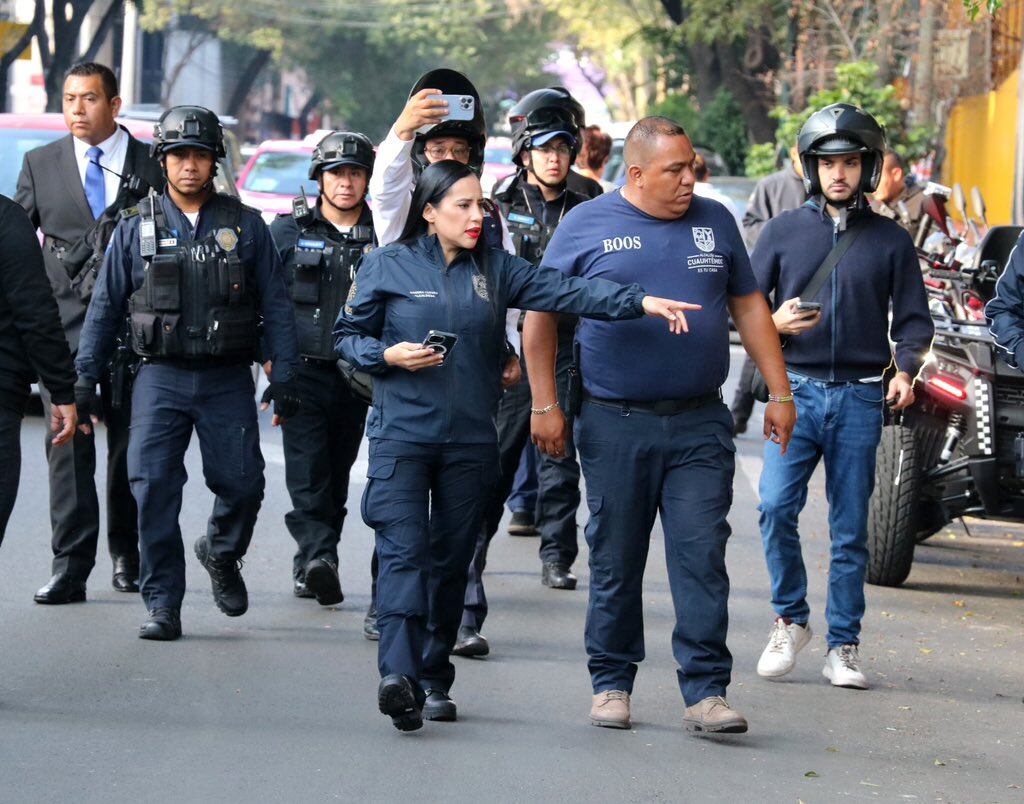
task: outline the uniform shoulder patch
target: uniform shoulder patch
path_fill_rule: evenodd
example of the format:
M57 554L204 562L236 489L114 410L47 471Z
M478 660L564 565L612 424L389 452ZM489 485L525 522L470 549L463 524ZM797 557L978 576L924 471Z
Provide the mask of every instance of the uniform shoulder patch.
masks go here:
M139 215L140 213L138 206L132 206L121 210L119 214L120 219L128 219Z

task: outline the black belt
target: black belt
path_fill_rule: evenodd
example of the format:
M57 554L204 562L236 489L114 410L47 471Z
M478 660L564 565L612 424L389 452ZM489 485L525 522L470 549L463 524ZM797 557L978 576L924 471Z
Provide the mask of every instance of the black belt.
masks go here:
M721 389L703 395L674 400L636 401L617 399L608 399L595 397L585 392L584 400L598 405L620 409L623 416L628 416L632 410L663 416L675 415L679 413L700 408L720 401L723 399Z

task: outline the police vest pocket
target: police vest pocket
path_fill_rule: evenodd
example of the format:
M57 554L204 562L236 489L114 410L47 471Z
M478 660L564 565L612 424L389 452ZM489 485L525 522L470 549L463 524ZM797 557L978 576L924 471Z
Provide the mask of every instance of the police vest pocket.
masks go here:
M131 320L132 332L135 343L146 349L152 347L155 341L155 337L157 322L157 316L149 313L133 313Z
M318 304L320 296L320 269L307 266L297 265L293 275L292 296L294 301L301 304Z
M390 479L394 474L398 460L394 458L384 458L376 461L371 461L367 474L368 478L382 480Z
M208 338L210 342L210 354L217 356L252 353L255 345L255 328L252 311L245 307L237 310L229 308L212 311L208 331Z
M180 293L180 276L179 261L176 255L166 255L156 254L149 263L148 278L146 283L148 297L147 302L152 309L158 311L179 311L181 306Z

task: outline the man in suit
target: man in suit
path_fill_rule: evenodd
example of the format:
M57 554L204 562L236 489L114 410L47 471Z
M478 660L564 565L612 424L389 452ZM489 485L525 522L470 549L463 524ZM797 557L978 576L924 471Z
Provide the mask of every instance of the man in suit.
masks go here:
M120 211L135 204L152 186L162 191L163 179L159 164L149 156L148 148L115 122L121 103L115 76L107 66L91 62L76 64L67 72L63 90L63 112L70 135L26 153L15 198L44 236L43 249L46 271L56 299L64 332L72 353L76 352L98 262ZM95 563L99 530L99 507L95 483L96 455L94 434L88 426L64 449L53 449L48 438L46 445L49 468L53 559L53 578L34 596L37 603L58 604L84 601L86 580ZM113 588L125 592L138 592L138 546L137 509L128 484L126 459L128 442L130 403L112 406L113 390L108 376L100 379L108 446L107 505L108 544L113 564ZM43 382L39 387L47 417L53 401L52 390ZM82 421L88 424L90 411L78 409Z

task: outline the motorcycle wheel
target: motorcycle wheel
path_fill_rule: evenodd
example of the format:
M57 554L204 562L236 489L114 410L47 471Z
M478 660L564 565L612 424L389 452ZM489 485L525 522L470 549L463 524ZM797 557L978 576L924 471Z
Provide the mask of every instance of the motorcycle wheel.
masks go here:
M909 575L918 536L917 517L918 495L921 483L919 458L911 428L901 425L884 426L876 457L876 479L874 492L869 505L868 534L869 559L867 577L868 583L885 586L900 586Z

